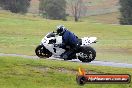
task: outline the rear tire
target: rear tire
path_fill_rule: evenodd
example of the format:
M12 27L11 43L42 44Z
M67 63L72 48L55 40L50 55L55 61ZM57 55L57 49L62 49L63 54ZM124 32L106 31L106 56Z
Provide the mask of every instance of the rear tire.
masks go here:
M84 46L86 47L81 47L81 51L80 54L82 54L82 58L80 55L78 58L80 61L85 62L90 62L94 60L96 56L96 52L93 48L89 46Z
M36 55L41 58L48 58L52 56L52 53L48 50L42 45L38 45L35 50Z

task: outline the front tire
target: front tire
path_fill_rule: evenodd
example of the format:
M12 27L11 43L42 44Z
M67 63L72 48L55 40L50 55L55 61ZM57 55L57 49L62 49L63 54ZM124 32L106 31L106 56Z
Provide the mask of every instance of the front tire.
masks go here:
M35 50L36 55L41 58L48 58L52 56L52 53L48 50L42 45L38 45Z
M93 48L89 46L84 46L86 47L81 47L81 49L80 56L78 58L80 61L85 62L90 62L94 60L96 56L96 52Z

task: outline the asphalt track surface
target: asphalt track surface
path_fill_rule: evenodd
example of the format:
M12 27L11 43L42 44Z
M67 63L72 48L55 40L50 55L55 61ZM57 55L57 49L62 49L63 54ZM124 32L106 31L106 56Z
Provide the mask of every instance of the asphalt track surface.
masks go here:
M102 61L96 61L96 60L89 63L83 63L77 59L72 59L74 60L67 60L70 62L74 62L84 64L89 64L99 66L108 66L115 67L128 68L132 68L132 64L124 63L108 62ZM39 57L35 56L22 55L18 54L8 54L0 53L0 56L6 56L19 57L27 58L32 59L41 59ZM46 59L53 60L64 60L62 59L52 57Z

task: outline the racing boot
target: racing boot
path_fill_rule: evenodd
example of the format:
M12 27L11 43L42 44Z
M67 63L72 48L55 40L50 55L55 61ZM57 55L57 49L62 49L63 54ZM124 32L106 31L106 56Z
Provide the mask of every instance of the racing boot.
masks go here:
M65 60L72 60L72 58L70 58L70 55L73 53L71 51L67 51L65 52L61 55L61 59L62 58Z

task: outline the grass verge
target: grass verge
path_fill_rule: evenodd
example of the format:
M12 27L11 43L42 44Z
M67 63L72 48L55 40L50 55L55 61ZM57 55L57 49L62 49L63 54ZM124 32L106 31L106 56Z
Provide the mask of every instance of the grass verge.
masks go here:
M75 82L76 72L77 70L80 65L84 68L89 72L91 71L93 72L100 73L104 73L124 74L128 74L132 75L131 69L127 68L118 68L99 66L95 66L72 62L58 61L53 60L49 60L43 59L44 60L29 59L18 57L0 57L0 88L63 88L61 87L66 88L103 88L130 88L132 87L132 83L128 84L87 84L83 86L81 86L77 85L76 80Z

